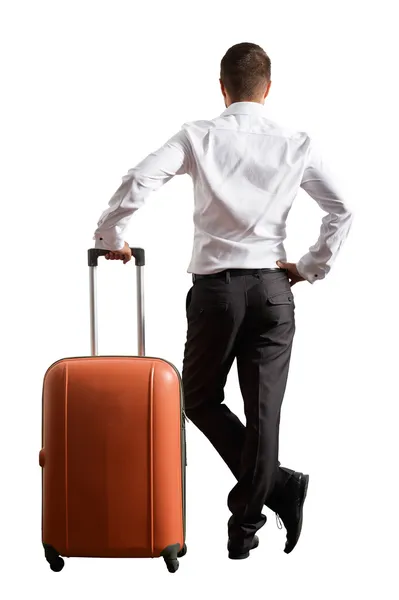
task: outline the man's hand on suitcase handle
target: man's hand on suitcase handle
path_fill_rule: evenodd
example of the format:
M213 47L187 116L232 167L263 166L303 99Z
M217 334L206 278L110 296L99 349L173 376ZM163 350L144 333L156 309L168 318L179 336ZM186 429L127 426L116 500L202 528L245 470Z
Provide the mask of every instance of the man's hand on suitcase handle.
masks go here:
M124 246L121 250L115 251L108 251L110 252L105 255L106 260L123 260L124 265L125 264L131 260L132 256L131 250L127 242L125 242Z
M288 271L289 280L291 287L296 284L296 283L301 281L305 281L305 278L304 278L300 275L298 271L295 263L291 263L279 261L276 263L280 268L285 269Z

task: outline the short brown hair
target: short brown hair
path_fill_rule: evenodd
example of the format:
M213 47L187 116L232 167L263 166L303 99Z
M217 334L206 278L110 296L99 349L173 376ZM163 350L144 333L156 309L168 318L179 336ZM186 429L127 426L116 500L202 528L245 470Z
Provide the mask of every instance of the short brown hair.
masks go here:
M264 50L258 45L251 43L241 43L233 46L227 51L221 62L221 70L220 77L230 97L234 102L245 101L249 101L262 94L262 88L266 86L270 81L271 73L271 63L270 59Z

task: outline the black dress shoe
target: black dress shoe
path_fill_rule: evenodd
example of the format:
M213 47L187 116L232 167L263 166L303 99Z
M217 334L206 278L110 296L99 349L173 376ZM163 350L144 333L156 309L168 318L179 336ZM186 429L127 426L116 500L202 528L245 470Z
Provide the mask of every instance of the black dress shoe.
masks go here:
M309 480L309 476L301 473L294 473L290 478L286 485L284 492L284 500L277 511L277 515L283 523L287 532L287 538L284 552L288 554L295 548L301 534L303 518L303 507L307 492Z
M231 542L229 541L227 546L229 554L229 558L235 560L239 560L248 558L250 554L250 550L257 548L259 544L259 540L258 536L255 535L251 546L249 550L237 549L236 547L236 549L231 546Z

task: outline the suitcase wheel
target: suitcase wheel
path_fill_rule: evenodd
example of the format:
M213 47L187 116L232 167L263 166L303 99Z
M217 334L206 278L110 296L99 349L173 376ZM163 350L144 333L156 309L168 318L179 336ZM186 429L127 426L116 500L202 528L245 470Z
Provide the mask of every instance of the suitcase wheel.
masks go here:
M187 554L187 547L185 543L183 547L181 550L180 550L177 556L180 558L183 557Z
M178 570L179 566L179 561L176 559L172 559L166 560L165 558L166 567L167 565L168 572L173 573L174 573Z
M50 563L50 569L54 572L59 572L63 569L65 564L63 559L60 556L58 559Z
M178 570L179 566L178 556L180 551L180 544L176 543L178 544L173 544L166 547L161 553L161 555L164 559L167 568L169 573L174 573Z
M63 569L65 564L63 558L59 554L51 545L43 544L44 549L45 553L45 557L50 566L50 569L54 572L59 572Z

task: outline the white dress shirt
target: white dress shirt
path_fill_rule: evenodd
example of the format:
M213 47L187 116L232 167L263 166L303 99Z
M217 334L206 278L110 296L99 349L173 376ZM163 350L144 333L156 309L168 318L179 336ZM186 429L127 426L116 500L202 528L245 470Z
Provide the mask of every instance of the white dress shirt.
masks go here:
M276 268L276 260L286 261L284 242L286 235L286 219L299 189L304 189L327 214L323 218L318 240L297 263L298 272L311 283L325 277L349 231L353 215L337 192L307 134L286 129L269 120L262 104L253 102L236 102L231 105L216 119L185 123L179 132L127 173L118 189L109 202L109 208L101 215L94 238L97 248L117 250L124 246L124 230L132 214L141 207L150 193L158 189L176 175L190 174L194 188L194 238L192 256L188 269L188 273L203 274L215 273L230 268Z

